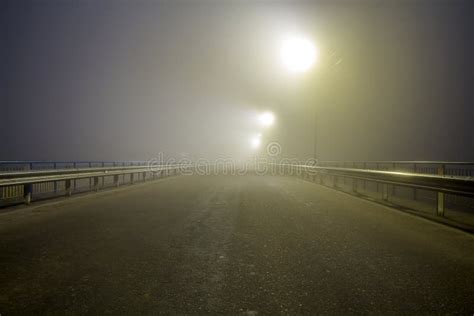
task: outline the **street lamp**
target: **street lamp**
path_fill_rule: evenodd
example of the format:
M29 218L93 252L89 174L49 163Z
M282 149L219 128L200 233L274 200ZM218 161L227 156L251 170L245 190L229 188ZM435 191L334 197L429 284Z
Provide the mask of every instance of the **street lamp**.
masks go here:
M318 51L315 45L308 39L302 36L292 36L282 40L281 53L281 58L284 65L291 73L303 73L309 70L316 62L318 58ZM317 159L317 110L315 106L314 111L314 158Z
M251 142L252 148L256 149L260 147L261 143L261 134L260 134L256 136L251 139Z
M318 52L314 44L308 39L304 37L300 36L292 36L288 37L282 41L281 50L281 59L284 65L290 72L295 73L302 73L307 71L314 65L317 60Z
M260 114L258 118L259 121L262 126L267 127L271 126L274 122L275 118L273 113L269 112L265 112L261 114Z

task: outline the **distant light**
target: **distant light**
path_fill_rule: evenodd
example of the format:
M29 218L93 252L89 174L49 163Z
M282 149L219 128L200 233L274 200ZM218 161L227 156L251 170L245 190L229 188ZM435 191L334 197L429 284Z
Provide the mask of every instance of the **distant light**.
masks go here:
M261 144L261 140L260 136L255 136L257 137L252 138L251 143L252 147L256 149L257 148L259 148Z
M271 126L274 122L275 118L273 114L274 113L268 112L264 112L259 116L259 120L260 124L266 127Z
M313 66L316 61L317 55L317 50L313 43L306 38L302 37L290 37L283 41L281 49L281 57L283 63L289 71L296 73L301 73L306 71Z

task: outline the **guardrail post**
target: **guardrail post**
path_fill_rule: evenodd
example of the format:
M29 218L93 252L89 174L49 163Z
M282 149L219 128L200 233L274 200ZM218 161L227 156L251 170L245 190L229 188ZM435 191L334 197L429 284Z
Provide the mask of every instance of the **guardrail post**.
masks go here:
M105 187L105 177L103 177L105 176L101 177L102 182L102 186ZM102 163L102 168L106 167L105 166L105 164L103 161Z
M65 180L65 188L66 194L67 196L71 196L72 194L71 184L71 180L69 179L70 180Z
M384 201L388 201L388 184L384 183L382 185L382 198Z
M378 195L379 189L379 182L376 182L376 189ZM376 170L379 170L379 163L376 163Z
M117 188L118 187L120 186L119 175L114 175L114 184Z
M437 192L437 215L440 216L444 216L445 206L445 194L441 192ZM445 165L442 165L438 167L438 175L443 176L444 176L445 172Z
M99 190L99 177L94 177L94 190L97 191Z
M364 178L363 183L363 190L366 191L366 181ZM367 164L365 161L363 164L363 169L367 170L365 169L367 169Z
M395 196L396 194L396 186L394 185L392 185L392 195ZM396 163L393 163L393 171L396 171Z
M338 176L334 175L333 178L333 186L334 188L338 188Z
M54 181L53 184L54 189L53 190L56 195L57 191L57 181ZM57 169L57 164L55 161L53 164L53 169Z
M345 177L343 177L343 184L346 185L346 182L347 178ZM347 168L346 163L347 162L343 162L343 168Z
M352 181L352 189L354 193L357 193L358 189L358 179L353 178ZM352 168L355 169L357 168L356 162L353 162L352 164Z
M93 189L92 188L92 178L89 178L89 190ZM90 161L88 164L89 168L91 168L92 164Z
M31 203L33 187L33 184L24 184L24 188L23 195L25 204L29 204Z
M414 200L417 200L417 194L418 196L417 192L418 193L416 188L413 189ZM417 173L417 165L418 164L414 163L413 168L413 172L416 173Z
M143 174L143 180L145 183L146 179L146 172L141 173Z
M77 184L77 182L75 178L73 181L73 186L74 190L76 190ZM73 162L73 167L75 170L77 166L76 162Z
M134 175L132 172L130 175L130 183L133 184L134 184Z

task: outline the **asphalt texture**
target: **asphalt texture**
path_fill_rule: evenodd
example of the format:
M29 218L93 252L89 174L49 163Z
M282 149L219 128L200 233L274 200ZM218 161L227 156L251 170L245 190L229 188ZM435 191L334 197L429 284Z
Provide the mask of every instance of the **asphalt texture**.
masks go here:
M29 207L0 214L0 315L37 314L239 314L245 315L280 314L457 314L473 315L474 311L474 237L466 233L296 178L249 176L183 176Z

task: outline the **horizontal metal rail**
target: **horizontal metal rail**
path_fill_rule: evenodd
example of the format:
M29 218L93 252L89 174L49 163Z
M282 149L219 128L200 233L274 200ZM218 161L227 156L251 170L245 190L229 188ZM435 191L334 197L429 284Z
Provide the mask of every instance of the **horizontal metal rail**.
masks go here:
M51 169L72 168L86 168L99 167L122 166L145 166L149 164L149 161L43 161L39 160L33 161L22 161L19 160L15 161L0 161L0 172L14 171L29 170L47 170Z
M146 164L149 162L140 160L122 161L100 161L102 160L94 161L81 160L77 161L69 161L67 160L63 161L59 161L37 160L0 160L0 164L31 164L29 163L38 164L74 164L72 163L83 164L89 163L96 164L103 164L101 163L108 164Z
M438 169L439 175L391 171L373 170L350 168L326 167L305 165L293 164L270 164L273 168L278 167L284 173L291 172L291 174L304 172L311 175L320 176L320 182L323 183L324 176L330 176L333 180L333 187L338 188L337 178L342 177L353 179L353 192L358 194L357 182L360 180L374 182L382 185L382 199L387 201L389 196L388 189L388 185L406 187L436 192L437 194L437 216L444 216L445 210L445 194L457 195L470 198L474 198L474 177L470 176L456 176L444 175L443 168Z
M65 192L68 196L72 194L72 182L75 188L76 180L89 179L89 190L99 190L99 179L102 179L102 186L104 186L104 182L105 177L113 177L113 182L115 186L120 186L119 176L130 175L130 183L134 183L134 174L141 174L143 180L147 180L147 174L152 174L154 179L156 174L164 172L168 175L170 171L177 174L193 167L191 164L180 164L178 165L134 166L109 167L53 169L28 171L6 172L0 173L0 189L6 189L14 192L14 197L18 198L23 196L24 202L28 204L31 202L33 191L33 185L38 185L42 183L50 183L54 184L54 192L57 192L58 183L63 183L65 188Z
M101 172L99 171L105 172L118 171L135 170L136 173L137 170L148 169L148 171L156 170L158 171L163 169L181 167L186 165L167 165L145 166L131 166L103 167L81 168L50 169L40 170L10 171L12 172L0 172L0 179L20 178L34 176L49 175L72 174L77 174L89 172L94 171Z
M335 176L342 176L350 178L377 182L421 189L433 191L466 196L470 197L474 197L474 177L464 177L422 174L414 173L389 171L369 170L350 168L321 167L317 166L299 165L276 164L284 168L286 167L313 172L322 173Z
M147 166L112 167L106 168L92 168L70 169L60 169L16 172L0 173L0 187L5 186L38 183L55 181L59 181L97 177L118 175L145 172L156 172L166 170L185 169L191 167L191 165L164 165L151 168Z
M319 164L337 164L342 165L347 164L345 165L354 164L382 164L413 164L436 165L474 165L474 161L418 161L414 161L416 160L411 161L407 160L395 161L388 161L386 160L378 161L373 161L318 161Z

